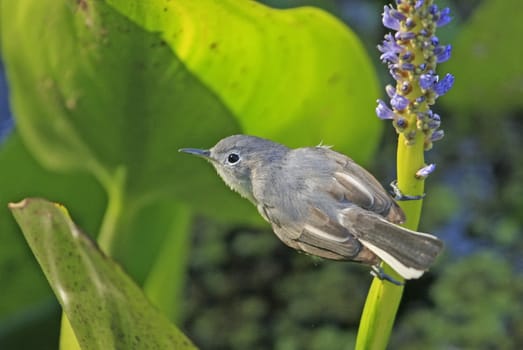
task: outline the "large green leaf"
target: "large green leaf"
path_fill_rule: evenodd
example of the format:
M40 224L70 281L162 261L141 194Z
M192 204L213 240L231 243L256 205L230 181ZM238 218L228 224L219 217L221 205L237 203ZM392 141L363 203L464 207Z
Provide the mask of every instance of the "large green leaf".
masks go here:
M120 267L101 252L93 241L80 231L71 220L65 208L42 199L27 199L19 203L9 205L13 214L60 302L74 330L82 349L193 349L194 347L188 339L155 308L151 305L141 290L125 273Z
M187 180L206 189L221 188L217 179L208 175L208 170L202 162L191 161L176 152L178 148L191 144L208 144L225 135L239 131L234 118L214 94L190 74L158 34L146 32L101 1L44 0L40 1L23 0L3 3L2 42L16 122L24 140L32 152L48 167L55 170L80 169L94 174L110 192L116 184L116 172L122 172L124 194L129 201L166 195L175 196L208 208L219 203L217 197L224 199L234 198L220 195L205 193L196 186L187 186ZM24 40L8 40L15 37L24 32Z
M148 31L159 33L189 69L210 87L234 113L245 132L279 140L293 146L313 145L323 140L361 161L367 160L375 149L381 125L374 114L375 99L379 96L376 77L372 66L358 38L343 24L325 12L314 8L300 8L289 10L277 10L249 1L227 0L173 1L107 0L116 8Z

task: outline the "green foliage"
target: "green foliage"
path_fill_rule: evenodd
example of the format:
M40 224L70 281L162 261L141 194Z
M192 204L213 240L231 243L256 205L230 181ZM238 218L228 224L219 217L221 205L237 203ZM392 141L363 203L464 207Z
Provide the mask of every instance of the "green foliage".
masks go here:
M432 293L436 306L432 309L422 309L408 315L394 336L392 346L400 346L404 349L417 349L424 348L431 349L454 348L495 349L519 349L523 343L523 335L521 331L523 324L523 277L497 255L486 252L473 255L449 266L446 273L435 285Z
M168 348L187 349L194 348L188 339L157 310L151 305L141 290L125 273L121 268L102 253L89 237L82 233L71 220L65 208L41 199L27 199L17 204L11 204L10 208L36 258L50 283L72 326L82 349L112 349L137 348L164 349Z

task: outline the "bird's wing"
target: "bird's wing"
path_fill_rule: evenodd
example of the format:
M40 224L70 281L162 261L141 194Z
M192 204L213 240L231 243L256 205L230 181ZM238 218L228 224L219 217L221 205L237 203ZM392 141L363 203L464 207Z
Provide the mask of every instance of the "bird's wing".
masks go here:
M338 260L354 260L371 264L375 264L378 261L376 256L365 248L347 229L314 206L310 206L309 214L303 221L283 224L279 221L277 213L270 207L266 206L264 209L264 215L272 225L273 229L276 234L286 245L309 254L329 259Z
M329 156L335 160L336 164L330 188L328 190L330 194L340 202L345 201L356 205L362 208L376 213L387 218L387 220L396 223L401 223L405 221L405 217L404 213L382 186L369 172L344 155L330 150Z

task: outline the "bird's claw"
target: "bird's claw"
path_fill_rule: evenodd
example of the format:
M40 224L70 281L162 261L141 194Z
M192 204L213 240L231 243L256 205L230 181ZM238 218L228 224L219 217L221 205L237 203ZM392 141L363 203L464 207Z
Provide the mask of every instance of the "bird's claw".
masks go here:
M397 184L397 180L393 180L390 185L392 189L391 194L393 194L393 196L394 200L399 201L419 200L424 198L425 197L425 193L424 193L420 195L407 195L402 193Z
M398 286L402 286L405 284L402 282L398 281L384 272L382 267L378 265L372 265L370 274L375 277L383 281L384 280L388 281Z

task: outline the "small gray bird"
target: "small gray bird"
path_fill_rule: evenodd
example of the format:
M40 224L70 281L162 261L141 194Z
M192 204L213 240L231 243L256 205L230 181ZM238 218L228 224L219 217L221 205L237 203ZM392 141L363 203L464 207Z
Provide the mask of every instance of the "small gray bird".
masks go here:
M405 279L419 278L430 266L443 248L443 242L432 235L413 231L397 225L405 221L405 216L402 210L374 177L351 159L324 146L291 149L281 144L257 137L244 135L234 135L221 140L209 150L183 148L178 151L200 156L210 161L226 184L255 205L260 213L272 226L275 233L282 242L297 250L327 259L356 261L372 265L379 277L394 280L379 272L379 261L384 261Z

